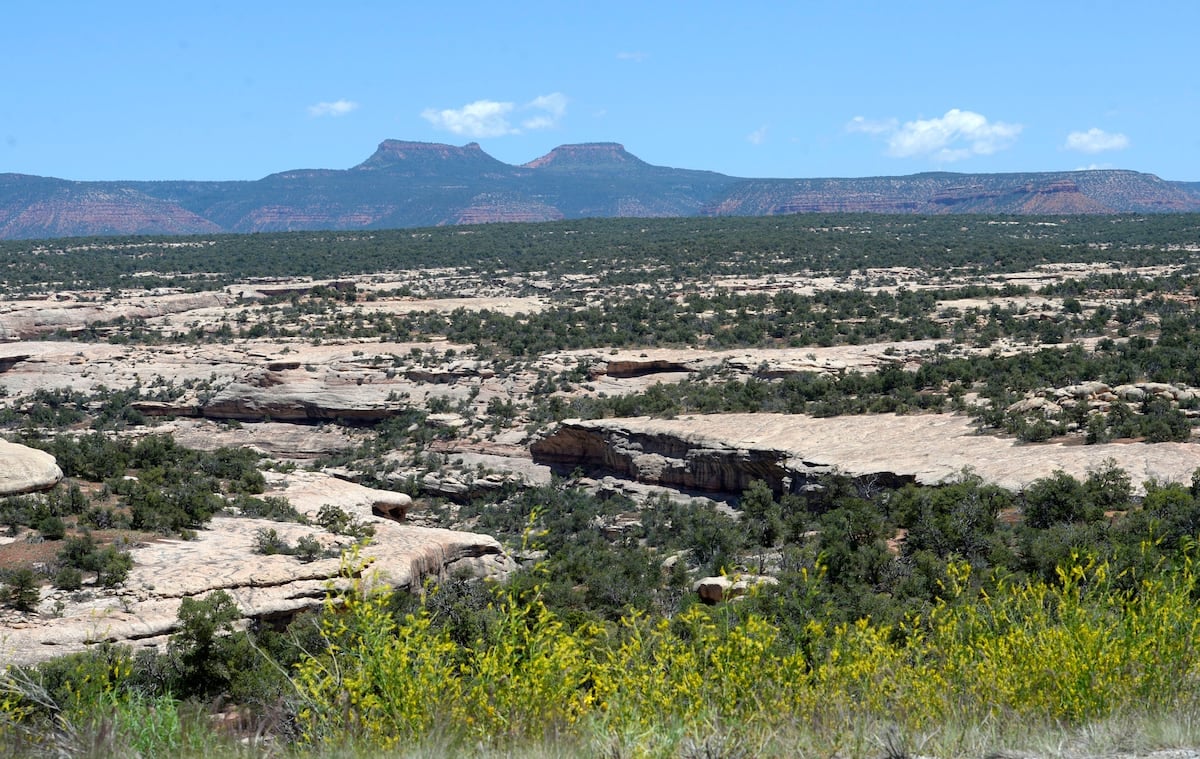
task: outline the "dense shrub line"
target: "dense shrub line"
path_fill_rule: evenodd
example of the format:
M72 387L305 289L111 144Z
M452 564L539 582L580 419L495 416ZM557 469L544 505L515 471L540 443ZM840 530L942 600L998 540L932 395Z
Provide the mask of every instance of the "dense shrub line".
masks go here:
M603 286L658 280L683 280L710 276L713 271L740 276L805 271L849 272L869 267L937 267L958 270L1019 271L1047 262L1112 261L1161 264L1164 256L1194 243L1200 222L1195 214L1047 217L928 216L865 214L808 214L757 218L585 219L549 223L354 232L308 232L198 236L81 238L47 241L0 241L0 265L8 291L42 290L50 282L62 289L99 289L127 287L133 273L144 288L171 286L192 290L211 289L257 277L304 276L320 278L422 268L463 267L491 274L508 271L554 278L573 273L596 274Z

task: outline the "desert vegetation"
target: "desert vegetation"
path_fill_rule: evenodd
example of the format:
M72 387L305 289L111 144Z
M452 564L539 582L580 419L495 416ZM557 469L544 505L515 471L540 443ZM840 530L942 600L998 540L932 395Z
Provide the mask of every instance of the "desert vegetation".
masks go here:
M52 453L63 478L55 487L0 499L0 621L9 635L103 605L114 621L171 610L156 640L89 638L66 656L31 655L7 667L0 682L0 740L13 755L542 755L648 756L1093 754L1193 746L1200 622L1194 602L1200 517L1200 461L1191 442L1200 407L1200 357L1195 346L1200 220L1196 216L1042 217L801 216L764 218L599 220L402 231L0 242L7 301L0 350L0 427L8 441ZM1081 451L1087 465L1023 478L1019 487L991 482L986 460L932 483L895 463L898 452L861 440L878 464L855 472L785 462L773 452L681 436L543 461L535 453L567 420L693 419L730 415L790 415L833 425L848 417L965 419L998 453ZM215 530L280 587L303 580L289 605L262 603L260 585L192 585L167 596L168 578L138 575L139 556L199 551ZM468 532L499 541L508 563L492 572L403 550ZM637 458L642 473L699 460L692 481L743 485L688 489L615 471L617 455ZM385 548L407 558L389 565L372 552ZM398 584L396 566L424 568ZM1143 461L1136 477L1115 461Z

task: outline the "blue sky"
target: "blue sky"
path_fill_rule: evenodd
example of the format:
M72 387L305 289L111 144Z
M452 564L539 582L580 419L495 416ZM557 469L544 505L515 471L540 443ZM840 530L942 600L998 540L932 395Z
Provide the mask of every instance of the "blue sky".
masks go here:
M1200 181L1200 4L1190 0L1123 2L1062 0L818 2L445 2L271 2L266 0L166 2L10 0L0 13L0 171L79 179L252 179L293 168L347 168L364 160L384 138L480 145L502 162L525 163L566 142L617 141L648 163L752 177L895 176L933 170L973 172L1129 168L1176 180Z

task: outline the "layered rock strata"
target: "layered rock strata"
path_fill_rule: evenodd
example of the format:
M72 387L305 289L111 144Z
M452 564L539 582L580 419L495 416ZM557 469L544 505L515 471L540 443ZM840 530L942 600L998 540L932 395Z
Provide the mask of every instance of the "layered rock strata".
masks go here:
M889 414L820 418L798 415L762 414L691 415L675 419L630 418L564 422L530 447L536 461L566 468L582 467L604 471L641 482L679 488L738 494L756 480L764 481L778 492L800 490L831 471L892 485L910 481L929 486L951 480L967 469L1002 487L1017 491L1059 469L1080 478L1110 460L1129 474L1137 487L1147 480L1186 482L1200 465L1200 446L1188 443L1082 445L1057 443L1026 444L1012 439L978 434L968 418L948 414L898 415Z

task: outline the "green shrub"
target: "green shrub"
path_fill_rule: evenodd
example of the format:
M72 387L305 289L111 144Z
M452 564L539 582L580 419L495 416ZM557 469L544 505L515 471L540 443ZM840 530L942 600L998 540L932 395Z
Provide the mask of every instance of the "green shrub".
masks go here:
M1026 525L1035 528L1045 528L1059 523L1082 522L1091 522L1103 516L1103 510L1093 503L1084 487L1073 477L1060 470L1048 477L1034 483L1024 491L1024 520Z
M174 667L173 690L178 696L208 698L227 690L247 658L245 633L237 630L234 625L241 619L241 613L231 595L224 590L210 592L205 598L183 598L178 612L179 628L171 637L167 650Z
M105 587L113 587L123 583L132 567L132 558L130 554L111 545L105 546L98 546L90 532L81 535L68 537L58 554L58 559L67 567L79 570L96 572L96 582Z
M8 571L4 579L4 583L0 591L0 596L6 604L19 611L28 612L35 611L40 601L39 583L37 575L29 567L20 567Z
M319 542L311 535L305 535L298 539L291 552L301 561L307 563L315 560L321 557L325 552Z
M290 547L285 540L280 537L275 529L269 528L261 528L255 531L254 546L254 552L265 555L287 554L291 552Z
M77 590L82 587L82 573L78 568L68 566L60 569L55 575L53 583L55 588L68 591Z
M375 529L373 525L361 521L356 517L340 507L330 504L324 504L320 508L315 522L331 533L348 536L360 541L369 540L374 534Z
M110 545L101 549L97 552L93 561L93 565L97 572L97 580L103 587L108 588L116 587L124 582L132 568L132 558L129 552L118 549Z
M268 496L264 498L259 498L244 494L239 494L232 504L238 511L241 516L266 519L283 522L290 522L307 523L308 519L298 512L284 496Z
M60 516L48 515L39 520L35 527L45 540L60 540L64 538L66 533L66 525Z

